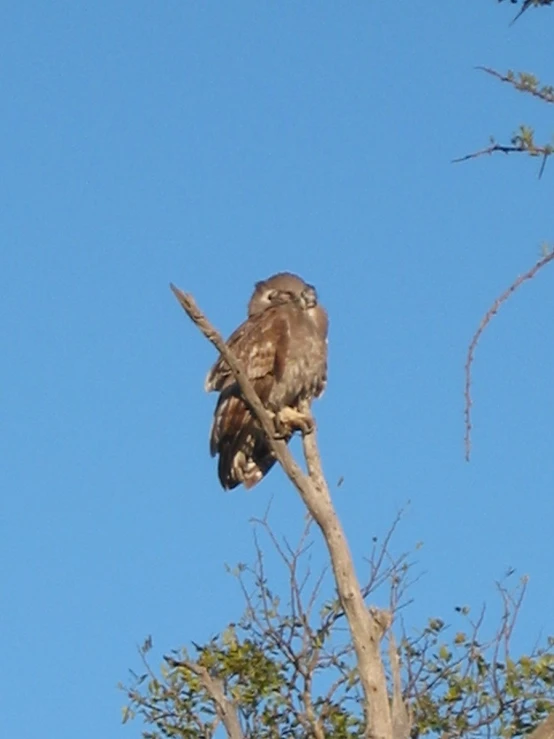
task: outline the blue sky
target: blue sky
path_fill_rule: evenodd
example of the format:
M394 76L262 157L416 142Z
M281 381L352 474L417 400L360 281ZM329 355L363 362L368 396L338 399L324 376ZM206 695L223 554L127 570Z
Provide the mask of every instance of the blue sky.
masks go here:
M550 10L531 11L509 28L515 7L505 2L408 3L100 2L91 3L25 3L5 8L0 26L3 113L0 119L2 246L0 256L2 351L0 574L3 658L1 734L21 739L42 736L139 736L139 724L119 728L122 697L115 684L138 664L134 646L152 633L156 655L193 639L199 643L241 614L242 597L223 564L253 560L250 517L261 516L273 497L271 520L276 532L293 538L302 525L302 506L278 469L251 492L222 493L207 447L214 398L203 393L203 376L216 355L171 297L169 281L189 291L225 335L243 319L252 284L278 270L296 271L316 286L331 318L329 390L315 408L326 472L360 569L374 535L384 535L399 508L412 501L393 545L398 553L424 542L416 561L425 575L412 592L415 602L406 616L415 626L431 615L449 615L456 604L494 602L493 582L511 565L532 578L515 645L528 650L539 633L553 632L551 525L554 469L550 436L554 403L551 276L547 270L519 292L493 321L477 351L474 380L474 450L470 465L463 457L463 364L468 341L492 299L538 258L540 242L552 239L552 171L537 180L538 162L503 155L453 166L450 159L486 145L490 133L506 140L519 122L533 123L542 139L552 134L545 107L474 70L479 64L532 71L553 82Z

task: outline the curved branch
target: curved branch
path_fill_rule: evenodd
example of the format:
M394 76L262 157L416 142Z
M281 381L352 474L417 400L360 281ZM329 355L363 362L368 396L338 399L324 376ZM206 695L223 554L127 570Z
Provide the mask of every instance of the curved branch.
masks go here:
M468 348L465 367L465 389L464 393L465 399L464 413L465 421L465 455L466 461L470 461L471 447L471 432L472 428L471 409L473 403L471 394L472 382L472 367L476 348L485 329L501 306L522 283L535 277L538 271L554 259L554 249L540 259L532 268L525 273L517 277L515 281L497 298L483 317L472 339Z
M346 537L334 508L322 468L318 450L315 431L302 437L308 473L302 471L284 442L276 439L273 421L258 397L244 370L219 334L200 311L191 295L183 292L171 284L171 289L189 317L219 352L230 368L239 386L244 399L266 434L268 445L300 495L309 512L322 531L329 551L339 596L347 618L357 659L358 668L364 695L364 708L367 739L392 739L392 727L385 672L381 656L380 645L386 622L381 613L366 607L357 577Z

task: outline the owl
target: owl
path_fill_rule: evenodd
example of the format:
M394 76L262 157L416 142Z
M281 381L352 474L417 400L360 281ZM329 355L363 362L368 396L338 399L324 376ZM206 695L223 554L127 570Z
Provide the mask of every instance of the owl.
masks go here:
M249 379L263 404L273 417L279 436L287 442L297 429L307 434L311 429L311 418L298 407L320 396L325 389L327 378L327 344L328 322L326 311L318 303L316 289L292 273L280 273L257 283L248 305L248 318L231 334L227 344L244 368ZM205 383L205 390L219 392L210 435L210 451L212 456L218 455L218 475L223 489L232 489L242 483L247 488L254 487L267 473L276 461L268 445L265 433L243 400L238 386L227 364L221 357L209 371Z

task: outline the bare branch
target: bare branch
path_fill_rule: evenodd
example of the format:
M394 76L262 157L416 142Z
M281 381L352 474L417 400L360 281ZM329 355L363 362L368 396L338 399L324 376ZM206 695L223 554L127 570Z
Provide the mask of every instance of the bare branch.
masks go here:
M176 660L168 656L163 657L169 665L174 668L184 668L195 674L199 678L202 685L213 700L218 717L224 725L229 739L244 739L244 737L236 709L232 701L227 698L224 691L223 682L219 679L212 676L206 668L192 661L186 660Z
M489 155L496 152L501 152L506 154L514 152L522 152L526 150L520 146L510 146L493 143L489 146L471 153L459 157L452 160L452 163L458 163L479 157L485 155Z
M532 0L524 0L524 1L520 10L519 11L510 23L510 26L514 24L521 16L531 5L532 4Z
M409 739L411 731L411 720L402 695L399 654L393 632L389 630L389 660L391 672L392 684L392 715L393 739Z
M322 470L315 431L303 437L303 446L309 475L303 473L284 442L276 439L273 421L261 402L239 362L198 308L192 296L171 285L171 289L187 314L220 353L233 373L245 401L265 432L269 446L300 495L310 514L321 529L329 551L340 600L348 621L356 654L359 672L364 694L364 708L367 739L392 739L392 728L385 674L380 651L380 642L382 631L377 612L370 612L365 604L345 535L332 503L328 487Z
M244 399L266 434L269 446L293 483L298 486L305 475L295 461L284 442L275 438L275 430L273 422L263 405L239 362L228 348L220 334L214 329L199 309L191 295L184 293L172 284L170 284L171 289L188 316L204 335L215 347L226 361L241 390Z
M527 11L531 7L549 6L554 0L524 0L521 8L517 14L514 18L510 23L510 27L520 18L523 13ZM511 1L515 3L515 0Z
M465 426L465 459L469 462L471 450L471 431L472 427L471 418L471 413L472 399L471 395L472 379L472 366L477 345L485 329L492 319L497 313L502 304L515 292L522 283L533 278L537 273L541 269L554 259L554 249L543 257L529 270L525 273L519 276L495 301L483 317L478 328L473 337L469 345L465 367L465 404L464 408Z

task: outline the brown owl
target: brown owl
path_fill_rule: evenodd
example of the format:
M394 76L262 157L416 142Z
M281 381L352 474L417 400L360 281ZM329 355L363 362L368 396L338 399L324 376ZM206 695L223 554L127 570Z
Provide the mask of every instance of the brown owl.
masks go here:
M327 373L327 342L328 320L326 312L318 303L315 288L294 274L279 273L257 284L249 303L247 320L234 331L226 343L241 363L263 404L273 414L275 425L287 443L296 429L305 433L310 430L310 421L299 409L299 404L321 395L326 385ZM265 434L242 399L240 391L227 364L221 357L207 374L205 390L220 392L214 415L210 438L210 451L213 456L219 454L218 475L224 489L231 489L242 483L249 489L259 482L275 463L275 459L267 444Z

